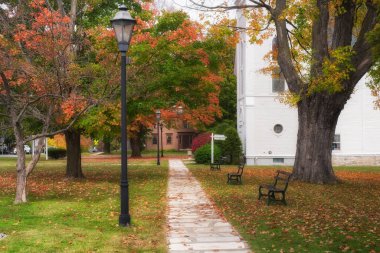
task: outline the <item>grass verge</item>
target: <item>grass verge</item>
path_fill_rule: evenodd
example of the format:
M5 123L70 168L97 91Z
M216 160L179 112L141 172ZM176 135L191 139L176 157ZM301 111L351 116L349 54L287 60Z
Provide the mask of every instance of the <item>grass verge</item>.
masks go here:
M258 185L262 183L272 183L276 168L257 168L249 167L244 171L243 180L243 185L227 185L226 173L237 171L232 167L223 167L221 172L209 170L208 166L194 165L189 165L192 173L201 183L204 188L221 212L234 226L247 241L255 252L380 252L380 168L366 167L361 172L359 167L341 167L336 170L337 176L341 179L341 183L334 185L316 185L298 182L291 182L287 192L288 206L276 205L267 206L265 200L258 201ZM289 168L280 168L289 170Z
M15 186L15 159L0 159L1 166L0 171L0 233L4 233L9 236L0 241L0 252L162 252L166 252L165 213L168 166L166 162L159 168L142 164L137 164L129 167L130 211L132 219L132 226L128 228L122 228L118 227L119 205L119 187L120 165L108 162L82 163L86 180L65 180L65 160L41 161L30 177L28 185L29 193L29 203L18 205L13 205Z

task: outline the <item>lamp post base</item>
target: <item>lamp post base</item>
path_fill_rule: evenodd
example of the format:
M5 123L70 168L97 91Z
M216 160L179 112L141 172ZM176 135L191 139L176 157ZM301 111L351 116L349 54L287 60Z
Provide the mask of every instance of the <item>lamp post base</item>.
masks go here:
M119 219L119 226L125 227L129 227L131 223L131 218L129 214L120 214Z

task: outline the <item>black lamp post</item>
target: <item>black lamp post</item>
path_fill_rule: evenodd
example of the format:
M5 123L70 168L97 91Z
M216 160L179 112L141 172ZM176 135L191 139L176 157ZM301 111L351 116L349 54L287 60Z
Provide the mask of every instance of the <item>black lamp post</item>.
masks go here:
M160 123L161 137L161 157L165 156L163 154L163 123Z
M127 123L126 112L127 108L126 101L126 62L127 60L126 55L129 45L132 36L133 28L136 22L131 16L127 9L124 5L119 6L119 10L111 21L116 37L118 44L119 51L121 52L121 159L121 179L120 183L121 191L121 212L119 218L119 226L130 226L131 218L129 212L129 191L128 187L127 166Z
M160 165L160 122L161 114L160 110L156 110L156 114L157 128L157 165Z

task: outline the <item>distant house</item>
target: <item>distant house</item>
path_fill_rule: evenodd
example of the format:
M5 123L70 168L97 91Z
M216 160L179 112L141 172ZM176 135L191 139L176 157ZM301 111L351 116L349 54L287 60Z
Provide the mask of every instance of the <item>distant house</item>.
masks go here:
M244 29L240 33L240 40L237 46L235 68L237 79L237 129L243 144L243 148L247 159L247 164L256 165L292 165L295 159L298 122L297 109L278 102L279 93L287 90L286 81L281 77L263 74L260 70L269 65L263 58L271 50L275 42L274 37L265 40L262 45L250 44L248 35ZM374 109L374 98L366 85L366 81L363 77L357 85L355 90L341 114L336 128L334 140L331 145L334 165L380 165L380 111ZM237 10L237 22L239 27L247 27L247 21L242 10Z
M163 143L161 145L161 138L160 141L160 150L162 146L164 150L182 150L191 149L193 138L197 135L197 131L190 126L186 121L177 121L175 127L170 127L162 126L162 139ZM152 130L151 134L147 137L146 142L146 150L156 150L158 141L157 136L157 125Z

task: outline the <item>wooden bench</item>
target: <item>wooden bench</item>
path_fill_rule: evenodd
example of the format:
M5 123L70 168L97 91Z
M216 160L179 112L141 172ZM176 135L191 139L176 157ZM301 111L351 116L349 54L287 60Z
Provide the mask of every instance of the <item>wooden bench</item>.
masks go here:
M210 170L212 171L219 170L220 172L221 168L221 165L224 164L227 158L225 157L221 157L214 162L215 163L210 163Z
M260 200L262 196L267 196L267 205L270 205L271 202L277 202L277 201L281 202L285 205L287 205L287 203L285 199L285 195L288 185L290 179L292 175L291 173L285 171L277 170L277 175L273 178L275 179L273 184L264 184L259 186L259 195L258 199ZM276 199L276 194L281 194L281 199ZM265 189L267 190L267 194L263 193L261 189Z
M221 168L221 165L222 163L220 159L215 161L213 162L215 163L210 163L210 170L212 171L219 170L220 172Z
M246 159L244 155L240 160L238 167L238 169L236 173L228 173L227 176L227 184L231 184L229 183L236 182L238 184L242 184L242 176L244 168L246 161Z

